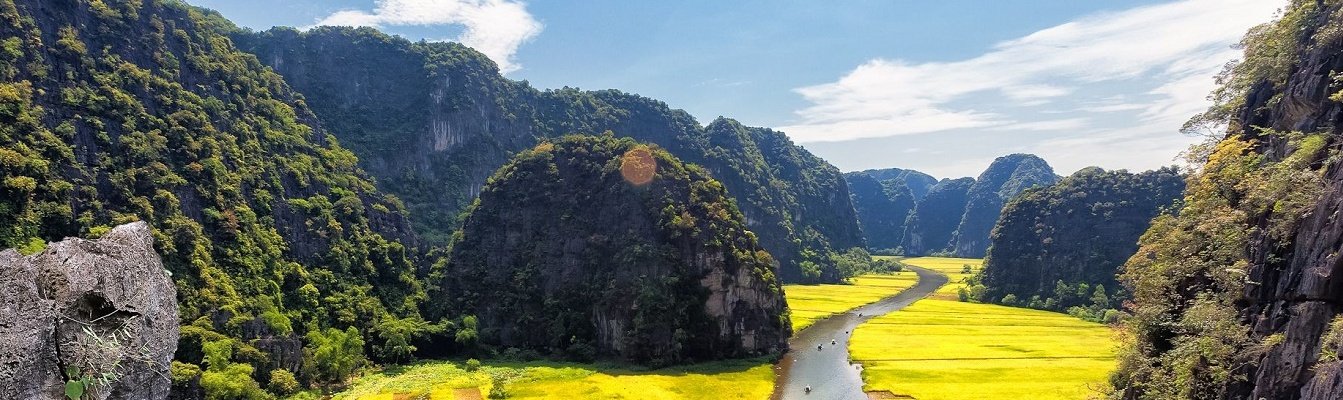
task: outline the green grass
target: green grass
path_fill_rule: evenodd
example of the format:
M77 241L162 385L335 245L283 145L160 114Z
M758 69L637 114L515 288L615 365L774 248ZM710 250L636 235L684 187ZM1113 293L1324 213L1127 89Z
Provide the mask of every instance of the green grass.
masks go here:
M924 400L951 399L1075 399L1098 395L1115 363L1114 330L1104 325L1087 322L1064 314L996 305L958 302L955 297L956 290L963 285L961 270L968 263L976 272L982 264L979 260L940 258L903 259L903 263L938 270L953 278L932 297L917 302L903 310L873 319L856 330L850 345L851 358L864 365L865 390L886 390Z
M393 400L419 398L437 400L454 398L454 389L478 388L482 395L489 393L493 375L507 377L505 387L511 399L765 399L771 394L774 377L769 359L752 359L706 363L647 371L614 365L553 362L485 362L482 368L473 372L465 371L461 362L437 361L394 367L358 378L350 389L335 396L334 400Z
M913 286L917 281L917 275L912 272L907 271L888 275L868 275L852 278L849 284L784 285L785 296L791 311L791 319L794 332L798 332L817 320L861 306L896 294L905 289Z

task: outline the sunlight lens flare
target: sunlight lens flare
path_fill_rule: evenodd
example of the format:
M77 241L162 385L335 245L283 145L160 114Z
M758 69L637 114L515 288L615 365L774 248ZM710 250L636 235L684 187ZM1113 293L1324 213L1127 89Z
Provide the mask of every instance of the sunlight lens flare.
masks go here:
M650 150L644 147L639 147L630 150L623 155L621 163L621 175L628 182L636 186L642 186L647 184L652 181L656 174L657 164Z

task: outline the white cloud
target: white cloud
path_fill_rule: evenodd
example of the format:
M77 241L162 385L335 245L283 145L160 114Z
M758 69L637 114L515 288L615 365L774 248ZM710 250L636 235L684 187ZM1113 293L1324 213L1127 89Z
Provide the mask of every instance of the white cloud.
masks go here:
M1035 131L1039 132L1050 131L1072 131L1087 128L1089 120L1085 118L1071 118L1069 119L1060 119L1015 123L993 127L992 130L1011 131Z
M1169 3L1091 15L998 44L982 55L960 61L916 63L902 60L874 59L862 64L835 82L796 89L811 105L796 112L800 122L779 128L799 142L835 141L982 128L1061 131L1086 128L1089 113L1134 114L1127 122L1136 128L1160 130L1174 135L1185 118L1208 106L1205 97L1214 85L1212 76L1238 53L1230 48L1252 26L1268 21L1284 0L1185 0ZM1073 103L1064 114L1062 120L1056 111L1061 103ZM1053 110L1041 110L1034 107L1053 103ZM1122 91L1131 96L1115 96L1116 89ZM1092 129L1106 128L1093 123ZM1126 103L1113 102L1121 97Z
M513 58L520 46L540 33L543 27L527 10L525 3L515 0L377 0L375 8L371 12L359 10L343 10L321 19L315 25L380 27L387 26L411 26L460 25L464 29L459 37L448 39L460 42L481 52L497 63L503 73L515 71L521 67Z

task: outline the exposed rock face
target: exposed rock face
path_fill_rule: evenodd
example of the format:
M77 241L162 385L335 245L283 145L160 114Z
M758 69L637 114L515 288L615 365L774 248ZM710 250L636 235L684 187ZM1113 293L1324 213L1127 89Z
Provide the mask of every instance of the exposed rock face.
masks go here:
M570 358L613 357L651 365L775 353L784 349L790 333L785 301L769 257L746 228L742 216L719 183L709 178L703 169L677 161L666 151L611 137L568 137L520 154L492 177L466 219L461 237L454 241L448 263L434 273L442 277L434 303L479 316L481 340L487 344L528 349Z
M966 209L951 243L954 254L959 257L983 258L989 245L989 236L1006 202L1028 188L1039 186L1047 186L1057 182L1059 178L1045 161L1036 156L1027 154L1014 154L997 158L979 177L969 191Z
M952 180L945 180L934 186L923 200L919 201L905 223L905 232L902 238L902 246L907 255L922 255L945 250L954 235L956 227L964 214L968 192L975 182L974 178L963 178Z
M1321 341L1329 323L1343 312L1343 194L1343 162L1333 158L1327 165L1325 194L1296 229L1294 240L1281 249L1267 240L1260 240L1249 249L1252 262L1248 279L1263 284L1246 286L1245 293L1248 305L1242 313L1254 337L1260 338L1283 333L1283 342L1268 352L1251 375L1252 382L1229 390L1241 397L1270 398L1343 399L1339 362L1316 364L1320 357ZM1269 84L1260 84L1240 113L1243 125L1271 127L1282 131L1329 132L1331 147L1337 148L1343 128L1343 105L1327 98L1339 89L1332 84L1334 75L1343 70L1343 43L1334 40L1313 45L1300 55L1299 63L1279 93ZM1327 25L1334 29L1343 22L1339 17L1340 5L1334 4L1319 12L1316 20L1311 21L1309 34ZM1284 157L1291 152L1283 141L1269 140L1261 151L1276 157ZM1273 95L1281 95L1281 100L1274 103Z
M1187 194L1186 204L1227 204L1241 215L1221 221L1193 221L1215 227L1206 230L1243 232L1243 251L1232 255L1243 265L1216 264L1214 272L1236 268L1245 275L1230 286L1180 269L1167 286L1136 286L1150 291L1152 287L1177 295L1232 299L1236 333L1248 332L1248 340L1234 348L1236 365L1221 365L1232 377L1203 387L1207 399L1343 399L1343 365L1336 359L1343 345L1337 338L1343 313L1343 161L1336 156L1343 139L1343 103L1329 98L1340 90L1335 77L1343 72L1343 5L1335 1L1294 0L1285 8L1283 18L1250 31L1245 64L1255 69L1238 68L1229 79L1248 88L1243 97L1235 90L1229 91L1245 104L1233 104L1229 134L1222 144L1249 143L1245 156L1309 179L1300 184L1291 181L1281 192L1262 190L1277 195L1264 207L1257 207L1251 196L1268 179L1240 174L1236 168L1219 166L1221 175L1203 175L1198 182L1210 190ZM1143 369L1149 360L1178 357L1184 344L1206 339L1182 329L1168 332L1151 323L1139 345L1146 359L1127 360ZM1158 365L1157 374L1197 376L1219 366L1205 360L1195 363ZM1167 376L1136 375L1141 379L1125 388L1125 398L1142 398ZM1189 240L1197 254L1176 261L1187 266L1228 258L1221 255L1205 255L1212 246ZM1170 311L1160 315L1163 321L1199 320L1194 311L1182 309L1185 302L1172 302ZM1203 230L1176 227L1166 235L1204 234ZM1251 52L1275 44L1274 54ZM1301 196L1305 203L1290 202L1290 196ZM1311 139L1302 140L1289 132L1298 132ZM1271 128L1277 132L1262 132L1258 127ZM1216 157L1210 157L1209 166L1216 165ZM1314 141L1313 149L1302 145ZM1187 205L1182 215L1192 213ZM1173 264L1165 258L1156 261Z
M153 247L153 239L147 225L141 222L120 226L96 241L71 238L51 245L44 252L26 257L11 249L0 252L0 399L64 399L65 380L78 378L67 373L76 370L80 376L98 376L111 372L115 378L110 385L93 387L88 393L96 399L161 399L167 397L170 385L169 366L178 341L178 313L175 288Z
M901 180L880 180L861 172L846 174L852 200L861 227L870 249L895 249L901 245L905 229L905 223L916 204L915 197L906 183Z

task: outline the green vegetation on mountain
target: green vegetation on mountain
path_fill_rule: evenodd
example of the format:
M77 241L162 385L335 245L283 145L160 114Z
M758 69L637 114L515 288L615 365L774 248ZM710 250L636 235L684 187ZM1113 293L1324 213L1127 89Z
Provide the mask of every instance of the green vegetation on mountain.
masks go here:
M976 181L972 178L961 178L953 180L944 180L935 185L923 199L917 203L905 222L905 232L902 237L902 253L910 255L920 255L944 252L954 235L956 228L963 216L968 199L967 194Z
M692 164L684 164L661 148L607 136L566 136L521 153L489 179L478 200L470 208L445 264L436 265L432 297L436 316L451 317L454 309L477 316L480 344L491 347L520 349L579 360L613 357L654 366L683 362L768 355L783 350L791 332L786 305L769 255L746 228L743 217L721 183L710 178L708 171Z
M841 172L792 143L784 134L767 129L747 127L723 117L703 126L687 113L655 100L613 90L585 91L569 88L540 91L523 82L503 79L493 61L470 49L454 43L415 43L370 29L321 27L305 32L283 27L257 33L229 31L242 46L288 79L327 126L360 157L360 165L378 178L380 187L404 200L417 232L428 244L447 244L462 212L477 195L488 177L514 153L524 151L542 140L574 133L606 132L658 145L687 162L704 166L734 196L750 228L780 264L780 277L787 282L841 280L830 255L864 245Z
M271 376L295 375L304 383L339 382L365 360L401 360L414 349L407 340L430 329L417 310L425 295L406 245L415 245L400 202L379 192L357 166L357 159L329 134L281 79L209 26L219 19L171 0L0 0L0 194L0 248L57 240L67 236L97 237L116 224L143 219L152 226L158 249L176 284L183 328L172 373L179 391L217 397L264 397Z
M948 246L949 250L957 257L974 258L984 257L989 245L989 236L1006 202L1028 188L1051 185L1060 179L1045 161L1036 156L1027 154L1014 154L998 158L977 178L967 194L967 201L964 213Z
M916 199L908 186L904 182L890 180L882 181L863 173L849 173L844 176L848 184L853 204L869 248L892 252L901 245L905 231L905 223L916 204Z
M888 168L884 169L873 169L850 173L845 175L866 175L883 182L889 182L892 184L902 184L907 187L916 200L921 200L939 181L935 178L925 173L913 170L909 170L897 168Z
M1343 363L1338 362L1341 292L1336 288L1340 271L1338 244L1343 234L1343 221L1338 218L1343 182L1343 157L1339 157L1339 116L1343 109L1337 77L1343 74L1343 4L1335 0L1309 1L1291 0L1278 20L1252 29L1243 40L1244 60L1229 66L1218 80L1223 86L1213 93L1214 107L1190 121L1188 129L1199 132L1216 125L1228 126L1226 137L1195 148L1191 153L1203 161L1202 168L1189 180L1180 214L1159 216L1141 239L1138 252L1124 265L1121 280L1133 296L1120 369L1113 377L1118 399L1215 398L1329 399L1343 397Z
M1056 311L1066 311L1098 321L1103 320L1107 310L1118 307L1125 298L1116 279L1116 270L1136 252L1139 237L1149 226L1151 220L1164 211L1171 212L1184 187L1184 178L1174 167L1134 174L1123 171L1106 171L1094 167L1081 170L1051 186L1027 190L1006 205L994 230L981 279L982 288L969 290L980 297L974 300Z

